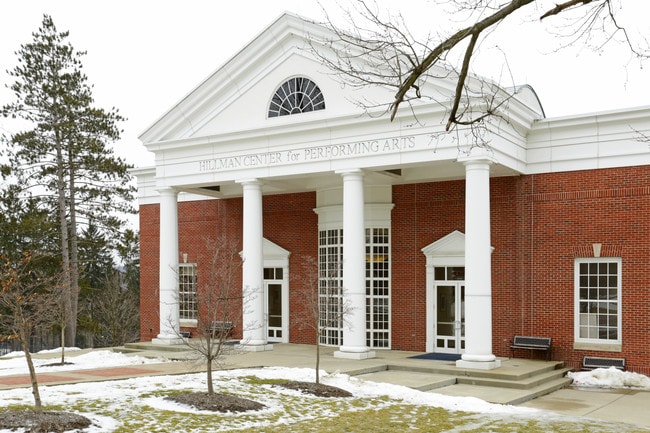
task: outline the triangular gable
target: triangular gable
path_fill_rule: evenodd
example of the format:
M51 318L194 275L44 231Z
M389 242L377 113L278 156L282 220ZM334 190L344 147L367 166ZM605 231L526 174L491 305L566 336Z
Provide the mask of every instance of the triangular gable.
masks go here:
M456 230L421 249L427 258L444 257L464 257L465 253L465 236L461 231Z
M263 237L263 254L264 260L287 260L291 253L287 250L267 239Z
M290 251L283 248L269 240L265 238L263 238L263 266L266 267L287 267L290 254ZM243 251L239 252L240 257L243 257Z
M199 85L138 137L146 144L204 137L232 136L238 132L247 134L257 129L342 117L363 115L363 110L353 100L380 101L385 103L393 98L395 90L377 86L358 88L347 87L343 89L339 79L311 53L309 44L315 40L327 40L333 37L329 30L322 26L292 14L285 13L276 20L240 51ZM267 114L269 104L275 91L284 81L296 76L305 76L319 86L325 96L326 110L268 119ZM439 82L446 93L448 87ZM432 90L427 90L427 94L434 94ZM364 93L357 97L355 93Z
M465 234L456 230L421 249L426 258L426 266L464 266L465 256ZM494 251L494 247L491 247L490 251Z
M292 14L284 13L234 56L199 85L143 133L139 137L145 144L157 142L202 137L269 127L282 123L283 119L275 119L269 123L267 116L268 105L276 89L286 80L295 76L305 76L315 82L326 96L327 109L325 113L306 113L298 118L291 116L293 122L335 115L359 114L359 108L347 98L333 75L310 53L309 40L314 37L321 37L326 28Z

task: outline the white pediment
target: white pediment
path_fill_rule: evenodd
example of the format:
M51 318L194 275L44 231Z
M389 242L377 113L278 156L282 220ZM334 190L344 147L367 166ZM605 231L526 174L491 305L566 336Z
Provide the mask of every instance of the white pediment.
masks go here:
M427 266L464 266L465 252L465 234L456 230L421 249L426 258ZM490 247L490 252L494 252L494 247Z
M288 13L282 15L239 52L194 89L139 137L145 144L157 142L216 136L276 127L290 122L294 124L332 117L361 114L360 109L350 98L353 89L342 90L340 83L312 52L309 42L313 36L322 34L325 28ZM325 95L326 110L268 119L267 115L270 101L277 88L290 78L303 75L313 81ZM370 89L370 94L363 96L367 98L378 91L384 101L393 94L386 89Z
M263 237L263 255L265 260L287 260L291 253L287 250L267 239Z
M331 119L362 116L365 112L356 101L364 101L369 104L390 102L394 95L394 89L379 86L343 87L340 81L314 54L311 44L332 38L327 29L317 24L286 12L276 20L227 62L208 77L143 133L139 138L155 153L162 148L157 143L183 140L193 142L207 137L213 142L238 138L237 134L251 135L272 133L279 128L304 124L306 128L319 128L318 121L325 127ZM314 82L321 90L325 98L326 109L290 116L267 118L269 104L274 93L286 80L298 76L303 76ZM451 91L447 83L425 84L428 96Z
M464 257L465 251L465 236L461 231L456 230L428 245L420 250L428 257Z

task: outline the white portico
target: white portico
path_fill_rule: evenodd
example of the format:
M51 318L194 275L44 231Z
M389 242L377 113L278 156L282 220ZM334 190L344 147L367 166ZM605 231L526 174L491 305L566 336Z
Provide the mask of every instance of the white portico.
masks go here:
M242 310L243 324L242 346L251 350L269 350L269 309L265 286L264 195L315 192L319 235L320 288L340 299L329 320L340 323L327 329L325 343L338 346L337 357L363 359L375 356L375 348L390 348L390 269L392 189L395 185L458 179L466 179L465 261L466 289L466 347L459 365L470 368L498 368L491 344L491 270L489 186L491 176L512 175L524 170L523 131L542 113L531 89L523 87L507 106L509 122L493 130L486 126L486 138L491 150L476 147L471 132L462 130L452 136L443 133L444 105L422 102L406 108L392 122L380 112L365 115L351 99L390 101L392 92L378 87L352 91L343 88L306 49L309 35L324 35L327 30L292 15L283 15L141 135L143 143L156 157L155 169L137 171L141 200L160 204L160 272L159 276L160 334L153 341L160 344L177 344L180 327L177 269L179 265L177 201L183 200L243 198L242 292L249 300ZM441 101L450 96L447 83L428 82L426 92Z

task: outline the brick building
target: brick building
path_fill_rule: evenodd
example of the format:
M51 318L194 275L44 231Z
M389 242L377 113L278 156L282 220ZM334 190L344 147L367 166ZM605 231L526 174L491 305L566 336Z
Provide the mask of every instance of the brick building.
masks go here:
M500 89L509 101L500 108L499 121L485 123L482 132L486 146L477 146L470 129L444 135L445 106L423 100L401 110L392 122L378 112L363 113L351 99L391 101L391 91L382 88L344 89L309 51L306 41L328 36L325 29L287 13L278 19L142 134L141 140L155 155L155 167L137 169L140 206L141 254L141 340L165 344L179 343L179 331L200 333L202 291L209 283L213 242L226 239L235 245L243 260L233 283L248 296L235 305L232 334L249 350L272 350L271 342L314 343L317 334L307 324L315 297L324 307L322 343L338 347L335 356L364 360L383 349L460 353L459 366L482 369L499 368L499 356L509 356L513 335L533 335L553 338L553 357L576 367L585 355L626 357L628 369L650 374L650 147L643 137L650 136L650 107L547 119L532 88ZM436 101L449 100L453 87L443 78L426 83L422 91ZM319 265L319 273L304 265L311 260Z

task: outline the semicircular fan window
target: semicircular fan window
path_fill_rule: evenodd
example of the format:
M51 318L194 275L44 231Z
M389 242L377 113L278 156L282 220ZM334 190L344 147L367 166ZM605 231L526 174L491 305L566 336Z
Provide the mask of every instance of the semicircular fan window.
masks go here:
M283 83L276 91L271 101L268 112L268 117L276 117L320 110L325 109L325 103L323 95L318 86L306 77L294 77Z

